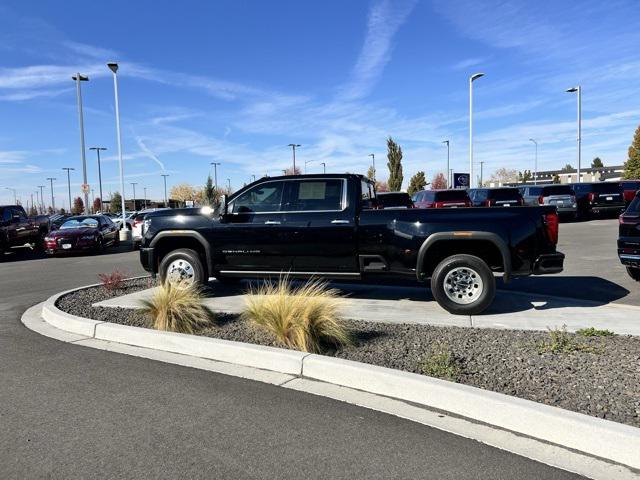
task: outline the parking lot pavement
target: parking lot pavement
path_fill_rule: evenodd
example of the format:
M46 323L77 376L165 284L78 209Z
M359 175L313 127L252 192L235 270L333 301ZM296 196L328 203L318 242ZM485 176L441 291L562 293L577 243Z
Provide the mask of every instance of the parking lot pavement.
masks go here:
M559 274L516 279L507 286L499 284L499 288L527 292L533 292L550 295L589 300L605 303L615 302L616 303L640 306L640 283L632 280L618 259L617 252L618 219L598 219L585 222L561 223L558 250L563 252L566 256L563 272Z

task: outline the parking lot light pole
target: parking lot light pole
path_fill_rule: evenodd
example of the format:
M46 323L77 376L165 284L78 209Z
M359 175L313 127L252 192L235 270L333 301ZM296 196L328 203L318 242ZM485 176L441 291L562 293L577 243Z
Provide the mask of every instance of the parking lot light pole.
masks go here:
M296 156L295 152L297 147L301 147L301 145L299 144L294 144L292 143L288 145L288 146L292 147L293 161L293 175L296 175Z
M483 185L483 166L485 162L484 161L480 161L480 183L479 187L482 187Z
M570 88L565 91L568 93L577 93L577 134L578 132L577 141L577 164L578 162L577 171L577 183L582 183L581 176L581 87L579 84L578 86Z
M133 209L131 210L135 211L137 210L136 207L136 193L135 188L137 184L138 183L133 182L129 183L132 185L133 189Z
M89 80L88 76L81 75L79 72L71 78L76 82L76 88L78 112L79 117L80 135L81 157L83 172L83 183L85 186L88 182L87 177L87 172L85 150L84 128L83 119L82 99L81 90L81 82ZM84 210L84 214L89 214L89 208L88 204L89 200L88 193L88 189L83 190L85 207Z
M368 155L368 156L372 157L372 161L373 177L372 179L375 184L376 179L376 175L375 160L375 155L376 154L372 153Z
M45 210L43 193L43 189L47 186L39 185L38 186L39 190L40 188L40 198L41 214L44 214Z
M162 174L161 176L163 177L164 181L164 199L165 207L168 207L167 191L167 187L166 178L170 175L166 174Z
M144 209L148 208L147 207L147 187L143 187L144 193Z
M12 191L14 196L14 205L17 205L17 193L16 189L8 187L5 187L5 189Z
M126 228L125 201L124 180L121 137L118 90L118 83L117 76L118 64L114 62L110 62L106 64L112 72L113 76L116 124L117 143L119 164L120 182L120 187L122 192L121 199L122 221L122 230L124 233L124 239L128 240L128 231Z
M217 176L217 166L221 165L221 163L217 162L211 162L210 164L214 166L214 184L216 192L218 191Z
M68 182L68 191L69 209L69 213L71 212L72 206L72 201L70 183L70 171L76 170L74 168L68 167L61 168L67 172Z
M228 193L230 194L231 192L231 182L230 178L227 178Z
M104 199L103 198L102 182L101 177L101 168L100 151L104 151L108 149L104 147L90 147L90 150L95 150L97 154L98 173L99 177L99 193L101 202L101 204Z
M54 198L53 181L58 179L50 177L49 177L46 179L50 181L51 195L51 205L54 212L55 212L55 202ZM84 194L87 198L88 201L88 194ZM87 211L86 207L85 206L85 211Z
M450 164L450 140L446 140L441 143L446 144L447 148L447 170L446 168L447 174L447 188L451 188L451 184L449 176Z
M529 140L535 144L535 152L534 171L534 185L537 185L537 174L538 154L538 143L535 139L531 138Z
M469 77L469 176L469 188L473 187L473 82L478 79L485 75L484 73L476 73Z
M326 164L327 163L323 162L321 164L323 167L323 174L326 174Z

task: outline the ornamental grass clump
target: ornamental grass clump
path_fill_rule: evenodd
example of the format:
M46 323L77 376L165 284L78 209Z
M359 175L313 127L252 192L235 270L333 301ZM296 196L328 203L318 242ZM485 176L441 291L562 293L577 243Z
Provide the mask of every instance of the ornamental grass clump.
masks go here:
M280 343L287 347L306 352L320 352L327 347L337 347L350 344L352 340L351 334L338 313L343 302L337 290L329 288L326 282L311 279L297 288L292 285L286 276L275 283L267 282L257 288L253 288L247 293L246 308L242 315L244 319L272 333Z
M199 329L210 325L213 319L213 313L203 304L203 295L201 289L195 285L174 284L167 282L158 287L150 300L144 300L141 312L151 316L153 329L190 334Z

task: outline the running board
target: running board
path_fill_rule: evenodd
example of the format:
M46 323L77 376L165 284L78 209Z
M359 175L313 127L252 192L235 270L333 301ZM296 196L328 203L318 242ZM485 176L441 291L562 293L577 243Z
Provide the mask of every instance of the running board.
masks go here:
M293 278L309 278L314 277L344 279L361 279L361 274L356 272L311 272L307 271L303 272L289 271L240 271L236 270L230 271L226 270L222 270L218 273L226 277L245 278L258 278L276 276L287 276Z

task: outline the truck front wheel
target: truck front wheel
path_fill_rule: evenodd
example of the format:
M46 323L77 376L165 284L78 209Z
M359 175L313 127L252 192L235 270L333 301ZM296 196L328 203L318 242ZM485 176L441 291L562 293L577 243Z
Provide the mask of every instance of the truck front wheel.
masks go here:
M447 257L436 266L431 278L431 290L434 297L440 306L452 314L467 315L479 314L492 304L495 296L495 279L488 265L482 259L471 255L461 254Z
M196 251L189 249L179 249L170 252L164 256L159 266L159 274L161 282L193 284L204 285L207 280L206 270L203 264L200 256Z

